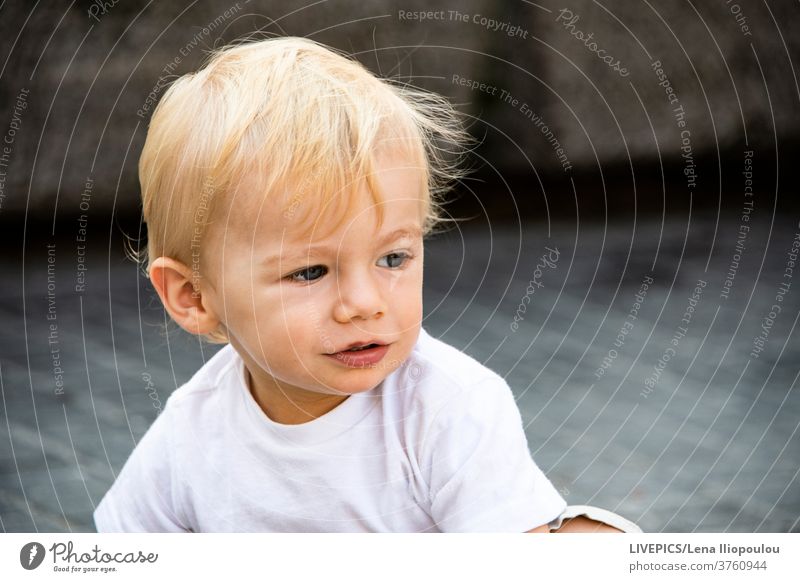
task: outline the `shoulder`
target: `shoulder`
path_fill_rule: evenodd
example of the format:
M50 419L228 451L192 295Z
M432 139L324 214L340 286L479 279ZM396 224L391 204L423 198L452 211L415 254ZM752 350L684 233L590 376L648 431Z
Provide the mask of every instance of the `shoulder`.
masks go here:
M173 418L191 416L195 421L204 413L218 415L222 400L233 397L237 393L235 386L237 378L240 373L241 359L230 344L223 347L202 365L189 380L174 391L167 400L164 412L170 414Z
M229 343L218 351L200 367L186 383L182 385L171 394L170 400L177 402L208 397L220 387L230 381L231 375L236 373L236 365L239 361L238 354Z
M397 372L389 378L391 385L384 390L384 394L392 394L394 398L402 400L402 405L406 413L420 412L431 420L431 415L449 407L452 402L473 400L477 390L481 394L496 394L500 392L511 392L504 378L474 358L455 347L432 336L423 328L416 344L410 355Z
M238 394L235 384L241 360L231 346L225 346L210 358L189 380L170 395L163 410L136 445L119 475L95 512L95 521L99 531L184 531L192 528L193 519L188 497L195 469L201 465L202 458L197 454L208 455L214 445L221 442L220 436L224 429L226 411L232 407L226 405Z
M425 330L421 329L419 339L410 357L411 365L416 364L420 381L432 382L447 388L452 392L471 386L487 382L493 382L506 383L500 375L468 354L453 346L439 339L432 336Z

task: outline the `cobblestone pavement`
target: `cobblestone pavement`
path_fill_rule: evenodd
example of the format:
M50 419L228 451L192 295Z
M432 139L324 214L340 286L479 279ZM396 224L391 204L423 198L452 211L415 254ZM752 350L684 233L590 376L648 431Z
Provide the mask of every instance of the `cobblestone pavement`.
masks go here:
M547 224L454 230L426 243L425 329L504 374L517 395L533 456L571 504L589 503L615 510L639 523L647 531L798 531L800 514L799 445L800 398L797 329L800 281L785 276L798 221L753 224L738 262L739 217L721 220L694 216L690 226L683 222L638 221L635 225L554 225L549 233ZM47 241L29 240L25 266L2 259L0 351L0 527L6 531L93 531L91 513L170 393L216 350L175 329L164 333L164 315L149 285L123 256L95 251L87 258L84 290L79 293L75 242L58 240L48 256ZM49 256L56 275L48 281Z

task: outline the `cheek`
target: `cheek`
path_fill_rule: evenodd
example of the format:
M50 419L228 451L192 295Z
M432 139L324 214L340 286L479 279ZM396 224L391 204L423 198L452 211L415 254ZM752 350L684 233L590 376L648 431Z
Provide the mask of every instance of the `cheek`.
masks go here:
M407 273L398 280L398 286L397 290L402 292L401 297L410 302L420 302L422 297L423 275L423 271L421 263L416 265L414 269Z
M414 273L413 276L406 276L397 281L394 288L391 293L391 297L390 312L392 312L404 329L408 329L412 326L421 322L423 310L422 277L421 269L419 273ZM407 273L407 275L412 275L412 273Z
M295 375L303 372L307 364L304 359L310 354L324 351L325 346L321 338L324 334L324 327L316 323L314 311L301 303L284 301L282 306L279 295L263 301L262 306L254 311L251 307L245 314L247 319L239 325L239 340L246 344L253 354L261 354L262 364L266 367L266 362L270 362L275 376L287 381Z
M255 312L254 322L256 331L261 337L262 342L273 344L277 342L288 344L287 349L292 350L291 345L296 345L297 351L302 347L315 346L320 343L319 338L325 328L323 315L328 311L322 299L316 300L308 296L301 290L298 294L295 289L261 294L260 300L262 307Z

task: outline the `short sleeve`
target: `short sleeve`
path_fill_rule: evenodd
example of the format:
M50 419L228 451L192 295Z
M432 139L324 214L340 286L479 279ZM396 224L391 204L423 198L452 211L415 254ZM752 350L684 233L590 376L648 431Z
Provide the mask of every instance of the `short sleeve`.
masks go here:
M429 472L431 515L440 530L446 532L523 532L550 522L564 511L566 503L533 460L529 451L520 413L508 384L498 375L461 391L439 411L426 434L421 455L421 463Z
M134 449L114 483L94 512L94 520L98 532L180 532L189 531L177 516L174 465L171 460L173 449L169 417L170 402L157 418Z

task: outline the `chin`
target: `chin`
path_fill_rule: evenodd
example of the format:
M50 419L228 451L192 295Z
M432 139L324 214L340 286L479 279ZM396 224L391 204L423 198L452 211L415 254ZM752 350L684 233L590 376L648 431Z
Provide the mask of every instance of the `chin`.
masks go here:
M343 379L329 383L339 394L356 394L369 391L377 387L390 373L385 370L379 370L366 368L348 370Z

